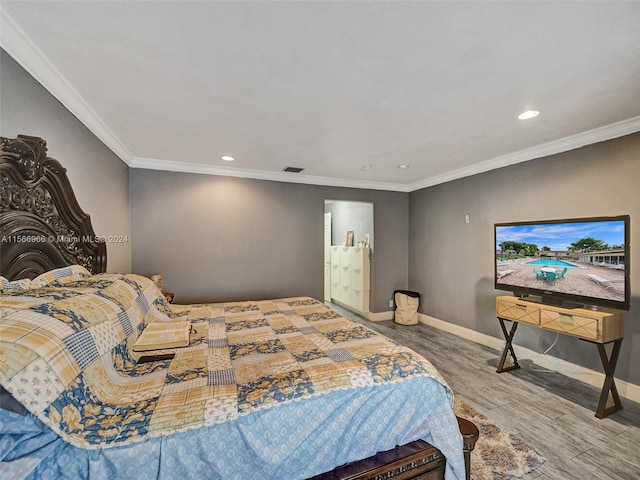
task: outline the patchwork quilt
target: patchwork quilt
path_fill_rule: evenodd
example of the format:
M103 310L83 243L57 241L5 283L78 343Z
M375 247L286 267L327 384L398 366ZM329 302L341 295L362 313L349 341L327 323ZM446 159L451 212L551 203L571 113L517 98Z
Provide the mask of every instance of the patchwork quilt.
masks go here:
M14 290L0 299L0 382L18 401L71 444L85 448L108 447L134 442L142 438L209 426L234 419L255 411L339 390L399 382L414 376L427 375L444 382L429 362L403 347L359 324L352 322L312 298L287 298L277 300L170 307L154 283L142 276L104 274L77 278L62 282L54 277L47 283L36 281L36 287L26 290ZM170 322L178 319L191 321L194 329L189 347L177 349L175 359L139 364L131 346L148 321Z

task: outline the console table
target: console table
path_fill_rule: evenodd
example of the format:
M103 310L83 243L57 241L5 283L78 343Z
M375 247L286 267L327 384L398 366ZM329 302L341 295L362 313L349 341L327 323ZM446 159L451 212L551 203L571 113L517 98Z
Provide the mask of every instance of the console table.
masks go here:
M600 355L605 374L605 378L595 415L599 419L623 409L615 383L614 374L624 334L624 316L622 312L610 309L593 310L582 308L565 308L549 305L536 301L507 295L497 297L496 302L497 317L506 341L497 369L498 373L520 368L514 350L512 343L518 324L521 323L556 332L577 337L581 340L596 344ZM508 354L512 355L512 365L504 367ZM613 343L611 354L607 354L605 344ZM505 321L513 322L509 331L505 325ZM613 404L607 407L610 393Z

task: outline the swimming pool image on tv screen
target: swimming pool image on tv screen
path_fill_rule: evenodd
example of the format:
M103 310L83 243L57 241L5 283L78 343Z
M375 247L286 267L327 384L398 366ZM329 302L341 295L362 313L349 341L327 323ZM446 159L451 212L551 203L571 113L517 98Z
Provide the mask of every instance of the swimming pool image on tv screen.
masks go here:
M628 259L625 217L596 218L541 222L520 222L495 224L495 285L497 289L510 290L518 294L531 293L544 296L557 295L561 298L592 304L602 301L605 305L614 306L625 303L628 296L626 290L628 278L625 265Z
M568 262L560 260L555 259L543 258L545 259L540 259L528 262L526 263L529 265L543 266L558 267L562 267L577 268L577 266Z

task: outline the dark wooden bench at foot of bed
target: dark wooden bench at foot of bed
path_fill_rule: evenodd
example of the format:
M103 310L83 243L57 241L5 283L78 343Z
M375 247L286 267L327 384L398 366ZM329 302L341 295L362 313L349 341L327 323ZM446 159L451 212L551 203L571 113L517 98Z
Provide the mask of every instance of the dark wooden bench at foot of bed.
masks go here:
M402 480L439 480L443 478L446 464L445 459L440 451L428 443L422 440L418 440L385 452L381 452L374 456L336 468L332 471L314 477L308 480L381 480L385 479ZM466 479L470 480L470 455L479 437L479 432L476 426L469 421L458 417L458 423L463 437Z

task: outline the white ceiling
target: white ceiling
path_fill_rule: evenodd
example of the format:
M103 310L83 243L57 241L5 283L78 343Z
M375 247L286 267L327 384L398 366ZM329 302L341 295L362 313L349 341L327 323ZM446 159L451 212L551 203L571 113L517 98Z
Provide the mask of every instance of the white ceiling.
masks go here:
M74 1L18 2L1 0L1 46L77 116L123 160L131 166L321 184L408 191L634 132L640 130L640 2L296 2ZM539 117L525 122L516 116L528 108L542 111ZM282 173L284 166L305 167L302 174ZM223 154L236 157L231 167L220 158Z

